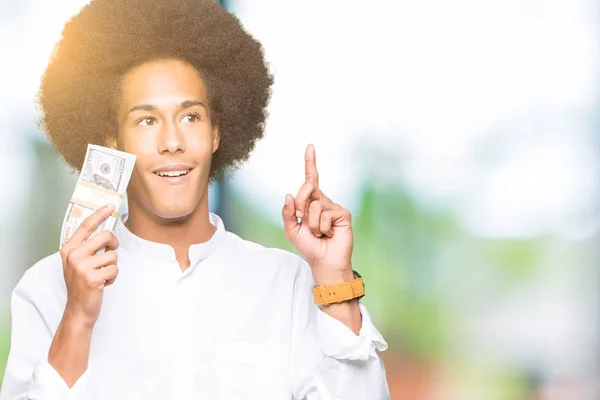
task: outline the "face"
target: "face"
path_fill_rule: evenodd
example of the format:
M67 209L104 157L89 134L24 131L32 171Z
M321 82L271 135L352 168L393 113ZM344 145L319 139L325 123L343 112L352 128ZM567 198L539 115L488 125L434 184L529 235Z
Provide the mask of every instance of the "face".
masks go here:
M140 212L163 221L175 221L184 219L195 211L202 200L206 201L208 179L212 156L219 146L219 130L212 123L205 85L196 69L187 63L175 60L167 60L144 64L130 71L123 79L121 101L118 111L119 130L116 141L112 140L111 146L136 155L137 159L128 188L129 213Z

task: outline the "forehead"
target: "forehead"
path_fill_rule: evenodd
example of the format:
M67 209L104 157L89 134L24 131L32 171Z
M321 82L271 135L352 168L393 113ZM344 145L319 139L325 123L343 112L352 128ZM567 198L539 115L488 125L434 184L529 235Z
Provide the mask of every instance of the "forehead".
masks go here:
M142 103L155 105L159 107L180 103L186 100L194 99L206 102L206 92L205 85L198 71L190 64L177 60L159 60L145 63L130 70L123 78L121 105L127 107Z

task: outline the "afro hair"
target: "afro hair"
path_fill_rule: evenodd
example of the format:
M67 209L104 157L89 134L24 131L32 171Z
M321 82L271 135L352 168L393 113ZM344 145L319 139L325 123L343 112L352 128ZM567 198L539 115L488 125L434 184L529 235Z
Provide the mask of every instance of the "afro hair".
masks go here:
M213 123L220 127L220 146L213 156L210 174L211 181L228 170L234 169L247 160L257 140L263 137L267 105L273 80L266 63L260 43L245 31L237 18L211 0L93 0L67 23L42 78L38 99L42 114L40 122L55 149L73 169L80 170L88 143L105 145L107 134L117 134L118 130L115 114L120 95L120 83L129 70L146 62L162 59L177 59L191 64L198 70L206 85Z

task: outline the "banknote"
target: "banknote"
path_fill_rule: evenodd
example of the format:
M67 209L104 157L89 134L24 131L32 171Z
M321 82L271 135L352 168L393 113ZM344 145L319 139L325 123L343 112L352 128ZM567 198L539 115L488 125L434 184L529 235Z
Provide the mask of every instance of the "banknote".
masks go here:
M121 193L121 188L123 181L123 175L126 163L126 157L110 149L95 146L89 148L87 152L84 164L82 168L80 178L82 182L86 182L112 191Z
M79 178L64 217L60 238L60 248L66 243L84 220L97 209L111 203L115 206L115 211L97 227L93 234L103 230L112 230L116 224L121 203L125 197L126 189L130 179L136 159L135 155L100 146L89 144Z

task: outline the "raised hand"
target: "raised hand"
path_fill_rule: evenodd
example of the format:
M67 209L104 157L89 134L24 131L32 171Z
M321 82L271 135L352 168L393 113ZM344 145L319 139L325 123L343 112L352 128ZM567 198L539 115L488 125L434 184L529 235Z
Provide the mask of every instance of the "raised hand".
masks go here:
M353 278L351 263L351 258L353 247L353 237L350 212L327 197L320 189L315 150L313 145L308 145L305 154L305 181L295 198L291 194L286 194L285 203L282 213L286 238L295 246L312 268L315 284L330 284L349 280Z

